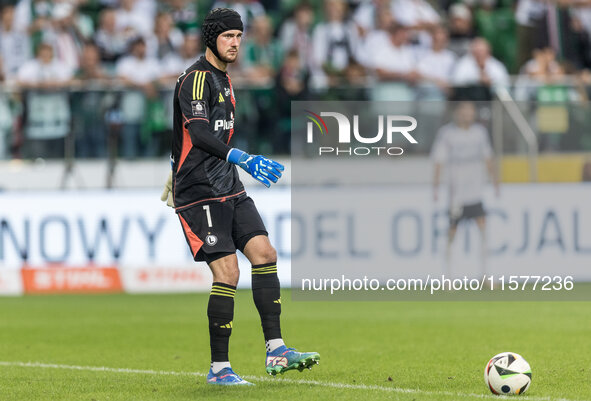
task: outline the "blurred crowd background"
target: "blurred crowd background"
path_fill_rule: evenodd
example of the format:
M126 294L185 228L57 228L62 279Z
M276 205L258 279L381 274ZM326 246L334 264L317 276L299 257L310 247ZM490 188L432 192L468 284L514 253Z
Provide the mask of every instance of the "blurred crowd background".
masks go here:
M534 121L539 136L539 151L590 151L591 143L588 99L591 92L591 0L311 0L307 1L251 0L218 1L190 0L3 0L1 5L0 36L0 159L107 158L137 159L168 156L172 123L172 92L177 77L205 51L200 36L201 21L212 7L232 7L240 13L246 26L239 61L229 68L237 99L237 133L234 145L255 154L286 155L290 152L290 100L398 100L413 104L444 103L449 100L494 101L500 87L519 105L527 120ZM423 146L409 150L427 154L434 131L423 133ZM542 102L547 107L543 115L536 114ZM512 141L508 137L503 146L511 152Z

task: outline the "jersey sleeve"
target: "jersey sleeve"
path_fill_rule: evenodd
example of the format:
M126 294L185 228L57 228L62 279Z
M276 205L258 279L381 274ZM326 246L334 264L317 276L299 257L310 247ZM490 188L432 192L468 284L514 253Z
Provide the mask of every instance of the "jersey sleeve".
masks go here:
M210 89L207 77L208 72L202 71L194 71L184 76L178 92L179 102L183 118L183 124L190 134L192 145L215 157L226 160L227 155L231 148L225 143L213 135L209 127L210 105Z
M183 124L185 127L192 122L199 121L204 121L209 124L209 116L210 110L209 103L210 93L209 84L207 81L207 72L194 70L184 77L183 76L178 93L178 99L183 117Z

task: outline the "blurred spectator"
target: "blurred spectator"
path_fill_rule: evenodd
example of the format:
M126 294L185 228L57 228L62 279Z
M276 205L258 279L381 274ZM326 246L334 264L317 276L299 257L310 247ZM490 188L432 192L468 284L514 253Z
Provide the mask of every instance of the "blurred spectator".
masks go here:
M375 56L371 52L378 48L384 43L389 42L389 30L395 21L389 8L383 10L378 14L375 28L366 34L363 40L363 45L359 47L359 60L363 65L372 68L371 61Z
M469 50L471 42L475 36L473 25L472 13L466 5L462 3L456 3L451 6L449 10L449 16L448 20L450 41L449 45L449 49L455 53L459 57L464 56Z
M418 62L417 69L422 79L427 82L435 85L441 92L446 93L451 83L452 73L456 60L456 56L451 50L447 49L448 41L448 33L445 28L438 26L432 30L432 48L421 56Z
M36 58L28 61L22 65L18 71L18 82L20 86L25 89L35 89L52 90L62 88L67 84L72 77L72 70L62 65L54 58L54 54L52 46L46 43L42 43L38 48Z
M312 6L306 2L302 2L297 5L293 11L293 17L285 21L281 26L279 32L279 36L283 51L288 53L296 49L300 61L301 67L310 70L312 63L312 49L311 30L314 19L314 12Z
M242 57L244 73L251 83L262 85L269 83L275 77L276 73L279 68L282 61L283 52L279 42L273 38L271 20L266 16L259 16L253 19L251 28L248 39L244 42L242 53Z
M91 80L95 83L100 83L104 84L107 83L109 78L100 61L100 51L97 45L92 43L86 43L83 48L79 67L74 74L76 81L73 83L82 84L86 81Z
M153 33L154 21L155 16L150 8L145 9L140 7L140 0L120 0L120 7L116 11L115 17L116 19L116 28L125 32L129 38L139 35L146 37Z
M27 30L31 33L41 30L45 25L49 24L49 20L51 15L51 11L52 5L50 1L44 0L21 0L16 2L15 17L14 23L17 30Z
M185 34L197 34L198 30L198 21L201 19L198 15L197 1L189 0L168 0L164 2L164 12L168 13L172 16L175 26Z
M291 142L291 101L307 100L309 95L307 85L308 75L307 70L303 68L299 60L299 56L297 50L291 50L286 56L278 74L277 73L275 86L276 90L276 105L279 116L276 120L278 125L275 130L276 134L273 138L273 148L276 152L289 153Z
M107 63L115 63L126 51L128 46L129 36L124 30L117 27L116 20L116 11L113 9L105 9L100 13L99 20L99 26L94 38L100 52L101 60Z
M557 61L555 51L549 47L542 49L535 49L533 52L533 58L526 63L521 69L520 74L525 74L530 79L542 84L548 84L560 81L563 77L563 69Z
M184 37L183 43L178 53L170 53L161 60L162 79L165 81L172 79L176 80L181 73L198 59L201 53L201 42L199 36L191 34L189 34Z
M436 25L440 23L440 16L427 0L393 0L393 13L397 22L409 28L419 30L427 30L432 28Z
M333 86L337 84L344 74L348 66L355 57L358 47L358 38L357 31L353 24L347 19L347 5L344 0L325 0L324 4L325 10L325 19L317 25L313 32L313 70L312 80L315 87L319 87Z
M5 159L8 155L8 151L10 147L12 126L13 126L13 117L9 101L9 93L4 91L0 91L0 160ZM3 69L3 61L0 56L0 85L5 84Z
M240 14L245 29L245 33L249 29L253 18L258 16L265 15L266 12L263 6L259 0L218 0L213 4L212 9L223 7L229 8L233 9Z
M72 4L64 1L53 4L50 27L46 28L43 33L43 41L52 44L54 48L56 60L73 71L77 69L79 65L82 43L84 39L74 23L74 8Z
M506 67L498 60L492 56L489 43L484 38L475 38L471 44L470 53L461 58L457 63L454 71L452 81L454 85L461 86L481 86L487 88L494 86L507 86L509 83L509 76Z
M368 65L374 69L379 80L384 81L395 81L412 85L416 84L419 80L420 76L416 69L416 60L414 52L408 42L408 28L393 22L388 31L388 35L375 40L367 45L366 51L369 56Z
M15 78L19 67L32 57L31 46L29 37L25 31L19 31L14 24L14 19L15 7L12 5L6 5L1 9L0 24L0 57L3 61L2 66L2 73L7 82Z
M591 1L587 5L583 5L576 7L571 8L571 15L577 18L580 22L583 29L591 36Z
M155 83L161 76L160 66L156 58L148 58L144 38L137 38L130 44L130 54L117 62L116 74L129 89L122 95L121 108L123 123L121 131L121 142L122 146L121 153L125 158L134 158L140 155L147 156L155 156L157 141L148 133L142 130L142 125L148 116L149 101L157 99L157 93Z
M527 60L534 48L546 48L549 44L547 17L549 6L549 2L542 0L518 0L515 13L515 17L517 24L517 65L522 66Z
M76 135L76 156L84 158L106 156L106 130L104 116L106 96L102 90L93 90L97 84L107 84L108 77L100 62L100 55L98 47L93 44L87 44L83 49L79 68L74 75L75 83L82 90L72 93L73 129Z
M64 139L70 130L70 109L68 95L59 90L66 87L72 77L72 71L54 59L52 46L43 42L37 49L37 57L23 64L18 72L18 82L21 87L29 91L26 97L26 127L27 149L25 153L32 157L64 157Z
M170 53L176 53L183 43L184 39L182 32L178 28L174 27L173 20L170 14L164 13L159 13L155 18L154 32L146 38L147 51L148 57L155 57L159 59L162 59Z
M393 2L390 0L365 0L356 9L352 18L358 30L360 36L364 37L372 31L378 29L380 15L386 12L392 14L391 6Z
M591 35L583 24L583 20L584 12L582 15L577 12L572 12L569 17L569 28L571 29L564 33L566 37L564 41L563 54L565 59L569 61L573 68L578 69L591 68Z

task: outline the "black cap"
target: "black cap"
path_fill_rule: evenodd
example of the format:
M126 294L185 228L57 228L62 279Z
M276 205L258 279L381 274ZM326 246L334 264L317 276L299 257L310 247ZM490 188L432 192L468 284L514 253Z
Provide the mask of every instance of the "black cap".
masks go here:
M227 8L218 8L211 10L205 19L202 28L202 35L205 45L220 59L216 44L217 38L223 32L231 30L238 30L243 31L243 24L240 15L235 10Z

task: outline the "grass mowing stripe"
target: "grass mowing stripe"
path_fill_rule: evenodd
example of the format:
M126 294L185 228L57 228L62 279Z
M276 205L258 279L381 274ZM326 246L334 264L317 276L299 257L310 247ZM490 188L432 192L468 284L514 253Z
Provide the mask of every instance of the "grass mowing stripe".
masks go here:
M443 391L431 391L416 389L408 389L393 387L386 387L375 385L351 384L310 380L298 380L283 378L273 378L253 376L241 376L249 380L255 380L279 383L312 385L325 387L358 390L371 390L400 393L432 395L439 395L485 399L493 399L497 400L501 397L491 394L480 394L458 393ZM86 371L139 374L154 375L177 376L186 376L205 377L206 374L198 372L168 371L121 368L67 365L36 362L0 361L0 366L11 367L24 367L75 370ZM585 400L574 400L562 398L540 397L532 397L524 396L525 399L531 401L587 401Z

